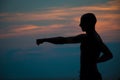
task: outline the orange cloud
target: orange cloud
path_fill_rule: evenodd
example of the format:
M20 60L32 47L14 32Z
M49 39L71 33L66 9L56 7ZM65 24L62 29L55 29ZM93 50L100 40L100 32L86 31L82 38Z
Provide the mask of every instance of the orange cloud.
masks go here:
M32 30L39 28L38 26L32 25L25 25L21 26L17 27L19 28L12 29L13 32L20 32Z
M11 22L16 21L14 22L19 21L30 21L43 20L64 20L64 18L60 16L64 16L63 15L65 16L69 14L61 10L50 10L52 11L42 13L42 12L28 13L22 13L8 14L4 13L6 14L1 13L3 14L0 14L0 16L4 16L5 17L0 20L1 21L7 21Z
M12 29L11 29L9 33L1 34L0 33L0 37L4 37L20 35L38 35L36 34L47 35L45 34L49 35L51 34L55 35L60 34L67 35L78 34L79 32L78 24L79 26L80 19L79 19L82 14L89 12L94 12L97 17L98 21L96 25L96 30L101 33L103 33L107 32L108 34L109 35L113 29L114 31L119 30L120 30L119 24L120 26L119 20L120 22L120 16L119 11L120 9L118 3L120 3L120 1L118 0L114 0L112 1L107 2L109 3L95 5L91 6L83 6L71 8L51 8L50 10L43 12L25 13L19 13L11 14L5 13L0 14L0 16L4 16L3 17L0 21L9 21L13 22L15 21L19 22L26 21L32 21L53 20L50 25L45 26L27 25L21 25L16 27ZM67 20L68 22L61 24L57 24L53 22L56 21L57 20ZM73 27L74 26L76 27Z
M7 33L4 33L0 34L0 38L3 38L15 36L24 36L29 35L40 34L44 34L45 35L50 33L54 33L60 30L64 25L60 24L54 24L52 25L47 26L43 26L29 25L18 25L17 27L17 25L10 29L9 30Z

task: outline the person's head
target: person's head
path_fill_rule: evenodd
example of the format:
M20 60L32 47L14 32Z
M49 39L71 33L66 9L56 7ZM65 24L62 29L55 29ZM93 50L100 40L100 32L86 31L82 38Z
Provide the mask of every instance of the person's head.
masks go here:
M92 13L87 13L83 15L82 16L80 22L80 27L81 27L83 31L87 31L94 30L95 29L95 25L97 21L97 20L94 14Z

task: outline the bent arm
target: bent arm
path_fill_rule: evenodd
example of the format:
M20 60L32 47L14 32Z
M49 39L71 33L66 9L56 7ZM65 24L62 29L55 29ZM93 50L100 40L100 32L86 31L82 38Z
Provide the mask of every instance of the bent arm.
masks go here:
M100 45L101 50L103 53L103 54L100 58L99 56L97 63L98 61L98 63L107 61L113 58L113 56L111 52L106 45L102 42Z

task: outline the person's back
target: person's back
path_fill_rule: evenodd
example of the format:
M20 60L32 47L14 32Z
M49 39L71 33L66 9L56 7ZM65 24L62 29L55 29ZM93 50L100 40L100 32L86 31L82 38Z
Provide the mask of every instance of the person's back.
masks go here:
M80 72L81 70L80 75L80 80L92 80L90 79L95 80L101 79L101 76L98 71L97 66L97 62L96 64L98 57L99 59L100 54L101 50L100 52L99 46L99 42L101 42L101 40L97 33L91 33L93 34L88 35L90 34L84 34L83 40L81 42L81 47L80 45L81 52L80 61L81 59L80 65L81 63L81 67Z

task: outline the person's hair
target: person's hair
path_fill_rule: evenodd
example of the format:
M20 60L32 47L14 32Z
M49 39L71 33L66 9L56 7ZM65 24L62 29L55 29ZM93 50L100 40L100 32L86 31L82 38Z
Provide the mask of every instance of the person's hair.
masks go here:
M94 14L92 13L87 13L83 15L82 14L81 20L81 24L82 24L90 26L95 26L95 25L97 21L97 20Z

